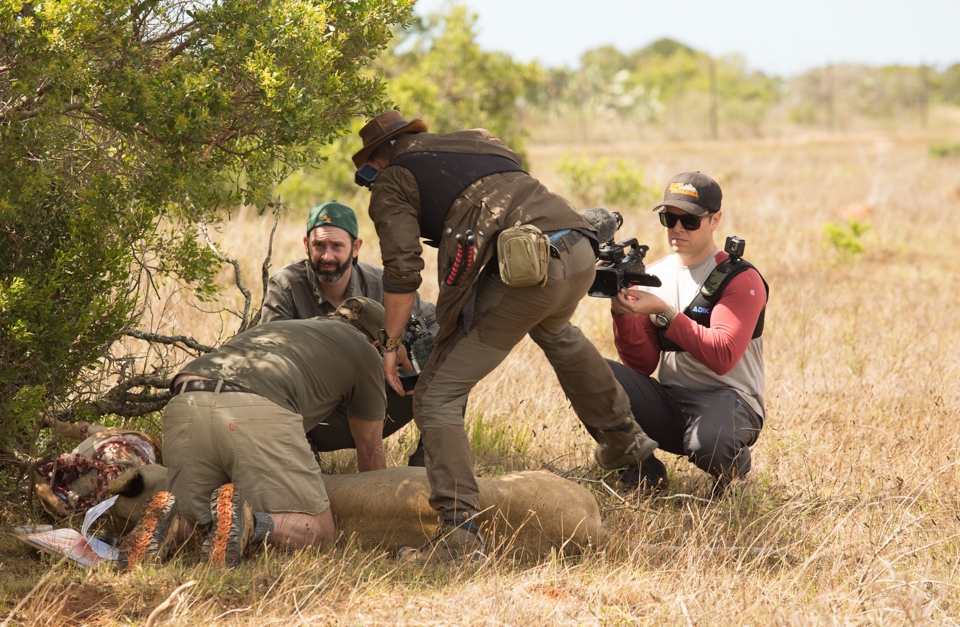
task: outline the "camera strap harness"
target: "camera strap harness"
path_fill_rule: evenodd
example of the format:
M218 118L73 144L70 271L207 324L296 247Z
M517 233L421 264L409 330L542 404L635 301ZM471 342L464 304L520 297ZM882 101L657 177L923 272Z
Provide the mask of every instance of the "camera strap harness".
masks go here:
M702 326L710 329L710 318L714 306L721 298L724 290L732 278L750 269L757 270L754 266L744 259L731 257L716 266L701 286L699 292L683 312L687 316ZM684 352L683 348L665 337L668 328L659 328L658 333L662 351ZM765 311L765 305L759 316L751 339L761 337L764 325ZM769 289L768 285L761 275L762 282L769 297Z

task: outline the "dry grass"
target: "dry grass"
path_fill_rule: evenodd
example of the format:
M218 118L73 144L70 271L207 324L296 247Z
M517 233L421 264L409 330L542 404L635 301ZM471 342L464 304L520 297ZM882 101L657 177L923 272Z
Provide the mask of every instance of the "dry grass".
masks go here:
M530 146L536 174L555 187L549 164L564 151L634 158L657 186L677 172L696 168L717 177L726 193L722 235L738 234L747 240L747 257L761 269L773 290L766 324L767 422L754 451L754 472L723 500L708 502L706 477L685 460L666 456L672 484L665 496L648 501L610 493L590 458L591 442L579 426L541 353L527 341L470 396L469 421L482 417L477 464L482 473L548 466L595 487L608 527L621 542L581 558L529 563L494 558L482 566L410 568L379 552L343 540L333 550L289 555L266 553L230 573L207 571L189 550L170 564L126 574L78 571L67 566L32 562L6 538L0 546L0 604L8 613L29 592L31 596L8 617L12 624L139 624L181 584L196 579L155 623L185 625L216 620L224 624L435 625L701 625L716 624L957 625L960 614L960 494L957 349L960 345L960 270L954 267L960 232L960 179L955 161L928 159L927 146L934 136L876 134L710 143L622 144L590 147ZM224 247L243 259L254 286L271 224L242 214L223 229ZM213 340L222 325L173 300L152 321ZM822 225L853 217L869 226L860 258L826 247ZM606 356L614 356L605 302L586 299L575 320ZM644 207L628 215L622 233L652 244L651 259L664 254L663 231ZM278 230L275 268L301 256L303 207ZM407 432L389 442L388 463L399 465L415 437ZM364 259L377 259L372 228L365 223ZM326 459L336 469L350 470L353 457L339 453Z

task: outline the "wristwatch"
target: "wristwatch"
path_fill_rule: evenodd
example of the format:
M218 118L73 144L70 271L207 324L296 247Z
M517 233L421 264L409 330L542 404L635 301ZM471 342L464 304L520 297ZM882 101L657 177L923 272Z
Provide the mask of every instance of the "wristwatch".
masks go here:
M392 338L388 338L385 328L381 327L378 334L378 340L385 353L396 350L402 342L403 338L402 333L400 336Z
M660 313L656 314L653 321L656 326L663 328L667 327L678 312L673 306L669 306L666 310Z

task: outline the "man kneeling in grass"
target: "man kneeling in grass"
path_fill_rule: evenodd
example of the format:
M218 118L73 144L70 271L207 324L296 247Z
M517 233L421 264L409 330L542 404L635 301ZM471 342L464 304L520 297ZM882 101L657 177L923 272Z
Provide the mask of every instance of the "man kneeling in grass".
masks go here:
M121 543L119 563L128 568L144 560L160 560L195 531L209 531L202 548L203 560L216 565L236 566L247 549L265 543L292 549L324 545L335 539L336 529L319 466L304 435L341 403L346 409L357 452L358 468L361 472L386 468L381 436L386 403L377 335L384 322L383 306L369 298L347 298L330 317L265 323L236 336L218 349L187 364L171 383L174 396L164 412L162 427L165 463L169 471L166 489L146 501L140 523Z

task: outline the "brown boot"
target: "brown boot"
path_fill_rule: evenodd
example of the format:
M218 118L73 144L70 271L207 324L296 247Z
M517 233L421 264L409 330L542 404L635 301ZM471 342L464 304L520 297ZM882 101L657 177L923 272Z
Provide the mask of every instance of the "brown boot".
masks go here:
M240 563L245 549L254 537L254 520L252 508L244 499L242 491L231 483L221 486L212 493L211 498L212 523L210 532L202 546L202 560L212 565L234 567Z
M600 431L598 435L598 445L595 450L595 458L599 465L606 470L613 470L632 465L638 465L652 454L658 447L658 443L647 436L643 430L633 419L629 418L629 422L623 427L609 431Z
M139 522L130 533L125 536L119 547L118 563L123 568L130 569L143 561L160 561L166 558L174 544L179 528L178 506L175 497L168 491L159 491L144 503Z
M481 562L486 559L483 539L473 521L467 521L458 525L444 522L436 538L420 548L406 547L401 548L398 553L398 559L404 563L416 563L425 564L437 561L463 561Z

